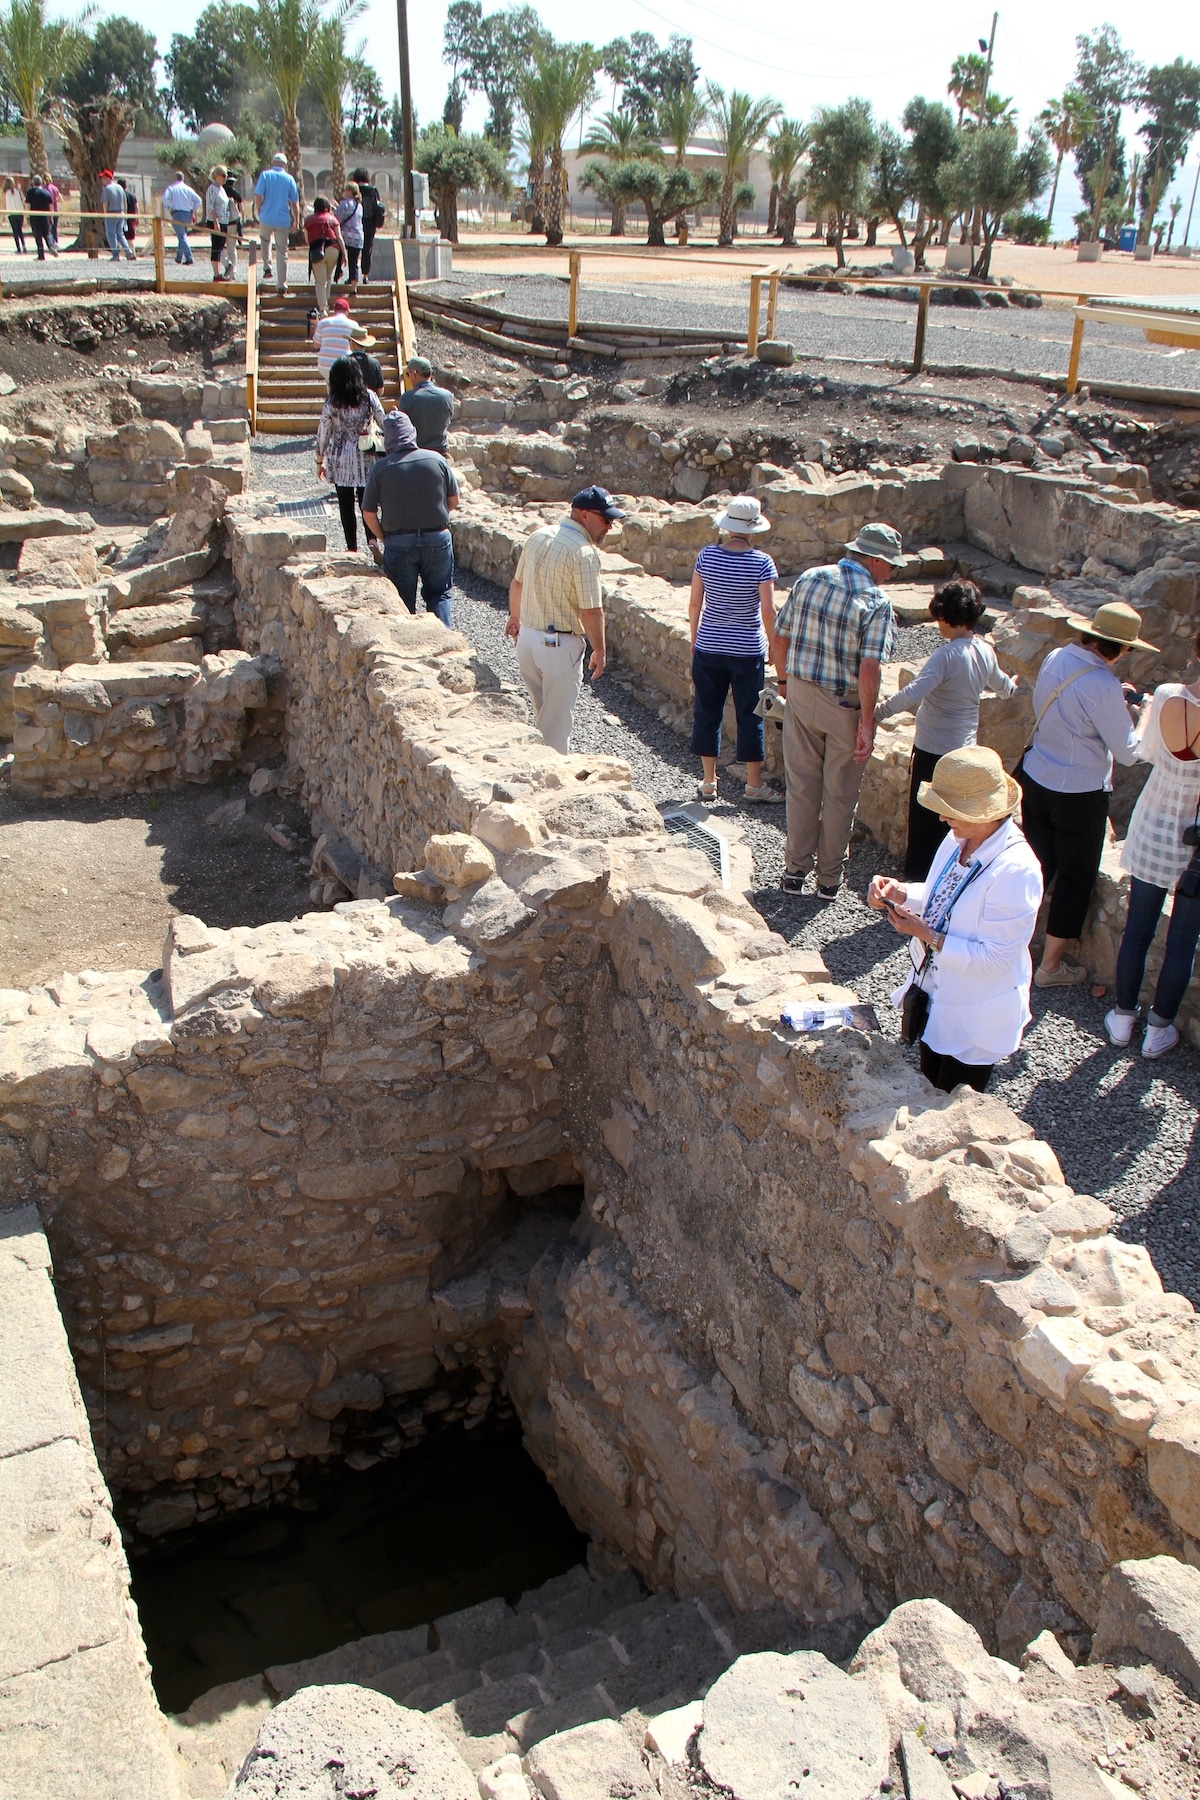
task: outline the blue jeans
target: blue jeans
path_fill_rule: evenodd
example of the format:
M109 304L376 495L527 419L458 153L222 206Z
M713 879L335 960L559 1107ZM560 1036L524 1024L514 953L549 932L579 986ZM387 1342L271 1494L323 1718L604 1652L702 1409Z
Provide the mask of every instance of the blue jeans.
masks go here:
M1124 1011L1133 1011L1137 1006L1148 954L1168 891L1132 877L1126 925L1118 954L1116 970L1116 1005ZM1156 984L1152 1010L1156 1018L1166 1024L1174 1020L1190 981L1200 930L1200 896L1191 899L1175 894L1168 928L1164 960Z
M106 238L114 260L120 260L122 249L128 258L132 259L134 254L128 243L125 233L125 218L123 214L107 214L105 221Z
M763 720L753 712L764 685L765 659L761 656L728 656L693 650L692 675L695 692L694 717L690 746L693 753L705 756L719 756L722 719L727 696L732 688L737 723L736 756L740 762L759 763L763 762L765 741Z
M410 613L416 613L417 584L420 579L422 597L426 610L434 614L447 628L451 627L451 593L454 571L454 559L450 530L387 534L384 542L383 565Z
M173 211L171 217L177 237L177 246L176 259L187 265L194 262L187 235L192 216L191 212Z

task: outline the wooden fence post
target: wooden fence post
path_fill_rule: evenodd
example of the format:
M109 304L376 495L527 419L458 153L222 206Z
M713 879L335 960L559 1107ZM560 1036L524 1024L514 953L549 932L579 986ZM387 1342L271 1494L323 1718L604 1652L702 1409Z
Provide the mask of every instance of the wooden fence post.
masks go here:
M774 339L776 335L777 305L779 282L779 273L774 273L769 277L768 288L767 334L768 339Z
M1074 395L1077 389L1079 365L1085 326L1085 318L1077 312L1074 323L1066 387L1067 395ZM1082 308L1087 302L1089 296L1078 296L1078 305Z
M921 283L919 294L912 369L913 374L919 373L923 370L930 295L932 283Z
M762 274L755 274L750 276L750 297L747 336L747 357L752 358L756 356L759 339L759 325L761 304Z
M164 241L164 221L160 215L152 215L151 222L155 270L155 291L160 294L164 292L166 287Z
M573 338L577 335L578 319L578 297L581 263L581 253L577 251L569 252L568 338Z

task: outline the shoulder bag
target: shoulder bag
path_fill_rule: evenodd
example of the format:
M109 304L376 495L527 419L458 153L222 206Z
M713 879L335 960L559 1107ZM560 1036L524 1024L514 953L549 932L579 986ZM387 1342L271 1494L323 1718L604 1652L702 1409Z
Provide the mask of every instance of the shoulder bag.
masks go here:
M931 945L926 944L923 956L913 981L904 994L902 1002L900 1037L905 1044L912 1046L920 1042L928 1022L931 1006L931 996L921 983L927 969L932 965L934 953ZM983 864L977 861L945 907L934 930L943 932L958 901L972 882L982 872Z
M381 428L371 409L365 426L358 432L357 445L361 455L379 456L384 450L384 442Z
M1071 684L1085 674L1091 672L1092 665L1087 665L1074 671L1055 687L1037 713L1028 739L1022 753L1022 758L1032 745L1041 723L1051 707Z

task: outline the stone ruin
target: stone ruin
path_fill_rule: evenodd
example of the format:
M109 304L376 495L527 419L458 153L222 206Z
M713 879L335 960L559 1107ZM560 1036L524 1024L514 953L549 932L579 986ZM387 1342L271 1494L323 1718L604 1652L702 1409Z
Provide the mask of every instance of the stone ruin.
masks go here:
M934 1094L893 1044L855 1030L801 1037L779 1023L786 999L847 1000L816 957L770 933L742 890L746 858L731 837L729 882L632 787L620 760L552 753L460 634L406 613L390 586L246 496L228 498L194 557L227 549L238 645L190 665L117 662L103 621L90 660L65 662L48 629L13 686L23 792L119 792L203 777L279 746L347 899L290 922L223 931L177 916L159 970L87 971L0 998L0 1283L0 1485L8 1583L0 1726L13 1793L137 1795L394 1792L399 1760L424 1794L577 1800L721 1788L751 1800L795 1786L797 1753L828 1794L1096 1796L1184 1791L1177 1763L1200 1681L1200 1326L1102 1204L1068 1187L1051 1147L994 1098ZM156 1537L288 1494L299 1463L336 1456L356 1418L385 1415L413 1436L431 1391L475 1418L503 1404L592 1547L592 1569L510 1607L499 1601L214 1692L168 1730L152 1700L116 1524ZM1128 592L1173 672L1187 662L1200 564L1197 522L1124 487L995 467L955 465L902 480L758 472L782 570L827 555L873 515L930 544L913 573L966 564L1016 591L996 634L1011 665L1030 671L1071 610ZM677 706L686 644L681 573L712 514L662 506L637 512L604 567L614 659L625 676ZM459 561L503 581L536 512L473 490L455 521ZM114 680L164 681L161 762L105 754ZM886 814L904 752L899 731L881 735L863 813ZM214 684L261 679L274 725L247 686L212 739L192 729ZM93 618L173 562L170 528L153 558L112 577ZM109 697L98 739L67 728L89 683ZM1010 745L1025 727L1018 706L989 726Z

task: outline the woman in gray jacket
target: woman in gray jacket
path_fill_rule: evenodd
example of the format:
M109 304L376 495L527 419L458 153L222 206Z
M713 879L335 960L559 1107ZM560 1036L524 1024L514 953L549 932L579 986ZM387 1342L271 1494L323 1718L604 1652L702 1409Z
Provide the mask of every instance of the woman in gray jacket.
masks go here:
M954 580L944 583L933 595L929 609L944 642L932 653L914 679L876 709L876 721L904 712L917 712L910 776L908 836L904 875L907 881L923 881L929 872L934 854L946 835L937 815L917 801L921 784L930 780L939 757L977 742L980 697L986 690L1005 697L1015 693L1015 683L999 667L994 649L978 632L987 607L976 584L966 580Z

